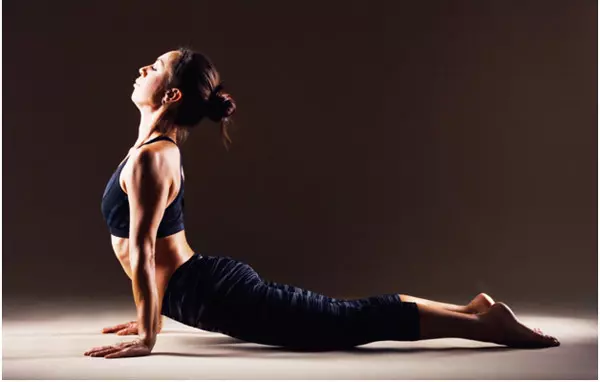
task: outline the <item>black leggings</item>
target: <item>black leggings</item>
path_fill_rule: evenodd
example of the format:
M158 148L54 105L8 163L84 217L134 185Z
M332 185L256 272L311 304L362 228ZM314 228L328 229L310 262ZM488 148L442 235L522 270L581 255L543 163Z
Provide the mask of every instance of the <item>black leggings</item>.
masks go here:
M415 341L419 339L419 312L415 302L402 302L398 294L387 294L359 299L336 299L305 289L262 279L251 266L226 256L210 256L196 254L176 270L169 281L163 301L161 314L187 325L209 331L222 333L245 341L289 348L313 350L326 350L343 349L382 340Z

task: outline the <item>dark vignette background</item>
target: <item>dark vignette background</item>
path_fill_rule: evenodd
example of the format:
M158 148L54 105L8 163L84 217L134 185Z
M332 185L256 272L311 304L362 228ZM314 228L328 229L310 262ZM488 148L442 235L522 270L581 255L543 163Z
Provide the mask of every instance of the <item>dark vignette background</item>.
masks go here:
M597 3L593 1L301 1L66 2L4 1L3 108L3 297L5 302L57 299L131 298L131 284L112 253L109 235L99 210L105 183L136 138L139 114L129 99L138 68L181 44L188 44L212 58L238 106L229 154L221 147L217 125L204 120L182 148L186 173L186 232L191 245L197 252L230 256L252 264L263 277L337 296L359 296L396 292L463 303L482 290L505 302L597 308Z

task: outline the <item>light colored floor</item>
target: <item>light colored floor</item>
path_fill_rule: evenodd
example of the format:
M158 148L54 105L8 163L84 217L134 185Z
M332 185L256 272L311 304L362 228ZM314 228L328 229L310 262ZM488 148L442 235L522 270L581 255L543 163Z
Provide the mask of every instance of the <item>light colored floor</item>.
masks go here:
M89 358L82 353L91 347L116 343L131 338L99 333L102 327L125 322L135 318L135 308L132 303L111 303L100 301L80 301L67 303L9 304L3 301L2 379L594 379L598 379L598 330L597 311L563 313L522 312L513 307L516 314L525 324L537 327L559 338L561 347L533 350L511 349L498 345L452 338L411 342L382 341L361 346L353 350L321 353L291 352L255 344L241 342L221 334L208 332L188 327L168 319L151 356L119 359Z

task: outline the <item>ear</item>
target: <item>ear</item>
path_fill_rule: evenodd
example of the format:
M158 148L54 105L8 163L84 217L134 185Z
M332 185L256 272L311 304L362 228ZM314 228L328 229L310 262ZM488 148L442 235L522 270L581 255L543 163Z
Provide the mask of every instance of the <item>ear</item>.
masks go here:
M168 89L162 99L161 103L164 105L172 103L174 103L180 100L182 96L182 94L180 90L176 88L171 88L173 89Z

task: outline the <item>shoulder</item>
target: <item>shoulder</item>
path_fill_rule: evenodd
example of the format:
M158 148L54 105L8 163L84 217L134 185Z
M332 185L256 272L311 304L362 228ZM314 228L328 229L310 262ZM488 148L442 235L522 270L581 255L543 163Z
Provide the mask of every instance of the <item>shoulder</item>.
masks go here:
M144 173L151 172L149 173L160 172L161 168L164 171L167 160L164 150L160 150L154 147L143 146L131 155L130 159L133 165L133 172L140 171Z
M151 145L142 146L131 155L130 159L132 166L130 177L132 181L157 182L171 182L174 169L178 169L178 156L177 147L171 143L161 141Z
M172 143L164 140L162 141L156 142L150 145L146 145L141 147L132 154L131 159L136 165L140 165L144 168L148 169L164 167L170 167L170 165L176 165L179 160L179 149Z

